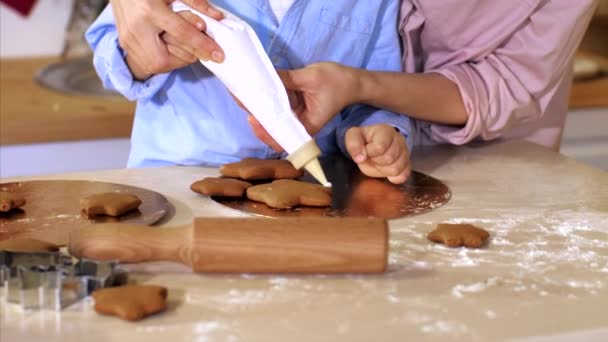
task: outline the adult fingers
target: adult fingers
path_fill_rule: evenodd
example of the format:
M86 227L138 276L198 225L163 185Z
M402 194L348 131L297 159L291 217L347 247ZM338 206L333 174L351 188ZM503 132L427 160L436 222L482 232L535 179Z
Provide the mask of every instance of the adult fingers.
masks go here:
M251 115L251 113L249 111L243 104L233 93L229 91L229 93L233 99L237 104L240 107L249 114Z
M212 60L219 63L224 60L224 54L222 50L216 42L205 34L199 31L195 25L193 25L179 15L175 13L168 8L165 8L157 13L150 17L155 25L172 35L180 44L182 49L185 49L198 58L204 60Z
M248 115L248 122L257 138L268 145L277 152L284 152L283 148L276 142L259 122L256 118L251 115Z
M363 130L361 127L353 127L348 129L345 135L345 142L346 148L351 157L357 164L365 162L367 158L366 148L365 146L366 142Z
M191 64L197 60L195 56L175 45L167 44L167 50L169 54L173 56L180 61L184 64L179 66L185 66Z
M292 70L277 70L277 73L283 84L287 90L298 91L301 89L298 89L296 83L292 78Z
M180 47L178 42L169 34L165 33L161 37L166 44L167 50L170 54L178 58L188 64L194 63L198 59L194 55Z
M177 12L180 16L192 25L196 27L199 31L204 31L206 28L206 22L201 18L195 14L189 11L184 11L180 12Z
M215 19L218 20L222 19L224 17L223 13L215 8L206 0L182 0L182 2L186 4L192 8L202 13L206 14Z
M311 82L315 78L316 70L309 67L304 68L291 70L277 70L277 72L286 89L291 90L297 91L301 91L306 90L309 86Z
M287 93L290 106L297 113L295 114L300 114L303 108L303 101L301 97L301 93L292 90L288 90Z

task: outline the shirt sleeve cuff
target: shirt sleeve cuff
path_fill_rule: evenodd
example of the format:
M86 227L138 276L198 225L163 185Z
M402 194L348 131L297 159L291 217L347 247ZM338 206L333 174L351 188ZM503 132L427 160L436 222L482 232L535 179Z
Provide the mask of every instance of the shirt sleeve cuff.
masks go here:
M155 75L143 82L135 80L125 60L126 54L118 44L118 37L116 32L108 32L96 48L94 56L93 63L101 79L105 88L116 90L128 99L132 101L149 99L161 88L169 77L169 73Z

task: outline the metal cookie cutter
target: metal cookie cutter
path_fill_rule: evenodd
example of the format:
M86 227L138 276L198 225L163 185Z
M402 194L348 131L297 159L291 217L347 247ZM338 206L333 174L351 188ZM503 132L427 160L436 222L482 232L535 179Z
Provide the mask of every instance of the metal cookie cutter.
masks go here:
M97 289L101 288L121 285L127 282L127 273L118 269L117 264L111 261L96 261L72 258L57 252L28 253L0 251L0 287L3 300L20 305L24 310L43 309L60 310L84 298Z

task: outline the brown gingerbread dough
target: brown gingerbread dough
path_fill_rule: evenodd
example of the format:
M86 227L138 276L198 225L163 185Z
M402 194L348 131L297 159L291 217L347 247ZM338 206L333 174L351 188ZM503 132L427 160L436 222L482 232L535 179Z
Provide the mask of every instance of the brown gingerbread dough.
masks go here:
M126 285L124 286L100 289L93 292L92 296L95 301L95 311L101 314L114 315L125 320L134 321L139 320L149 315L164 311L166 308L167 288L155 285Z
M91 218L98 215L106 215L116 217L139 207L142 202L137 196L128 193L116 192L108 192L104 193L95 194L85 197L80 200L81 209Z
M252 158L247 158L237 162L223 165L220 169L220 173L224 176L234 178L238 178L246 180L284 179L293 179L303 176L303 171L294 168L288 160L267 160Z
M254 186L247 189L247 197L251 200L264 203L273 208L286 209L300 205L307 206L325 207L331 205L331 188L324 187L320 185L311 183L288 179L280 179L271 183Z
M490 236L488 232L483 229L470 224L444 224L438 224L436 228L427 235L428 239L435 242L442 243L449 247L458 247L463 246L473 248L480 248Z
M39 240L35 239L25 238L15 238L17 239L4 240L0 241L0 250L3 250L13 252L53 252L59 250L59 246L54 244Z
M13 209L19 208L26 204L26 201L24 197L18 194L6 191L0 191L0 212L8 212Z
M197 193L208 196L237 197L243 197L246 189L252 186L252 184L238 179L222 178L208 177L193 183L190 187L191 190Z

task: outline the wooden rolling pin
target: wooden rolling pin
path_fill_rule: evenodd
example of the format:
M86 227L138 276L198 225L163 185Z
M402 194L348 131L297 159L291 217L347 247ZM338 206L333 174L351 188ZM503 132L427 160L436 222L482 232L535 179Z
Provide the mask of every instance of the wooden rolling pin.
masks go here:
M251 273L380 273L386 270L388 255L388 229L386 221L379 219L355 218L291 218L273 219L251 218L196 218L193 225L179 228L162 228L120 224L100 224L93 227L74 231L70 236L69 251L73 256L97 260L115 260L126 263L154 261L169 261L180 262L190 266L196 272Z

